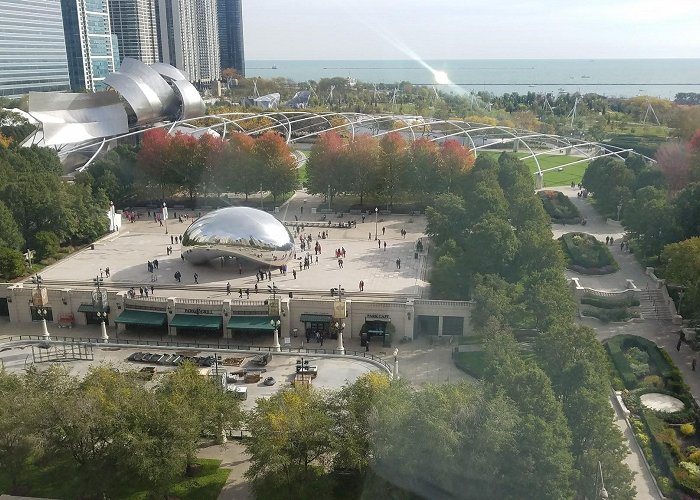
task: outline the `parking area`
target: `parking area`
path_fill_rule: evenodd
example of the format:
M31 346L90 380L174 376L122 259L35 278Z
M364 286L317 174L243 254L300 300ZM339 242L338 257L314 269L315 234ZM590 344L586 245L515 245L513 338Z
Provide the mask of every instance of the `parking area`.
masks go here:
M162 364L166 359L180 357L180 362L187 358L199 365L203 376L218 368L220 375L227 371L229 384L247 388L247 398L243 402L244 409L252 409L257 398L270 396L294 381L296 374L296 365L300 356L274 353L268 363L263 365L255 361L256 355L235 353L216 353L199 350L176 348L152 347L147 350L134 348L104 347L96 346L92 352L94 359L90 361L62 361L62 366L68 367L73 375L84 376L92 366L109 366L121 371L141 371L148 387L156 386L163 376L174 371L177 367L171 364ZM336 389L352 382L365 373L378 369L376 366L362 360L333 358L314 356L303 356L309 365L317 367L317 376L310 381L314 387L324 389ZM33 362L32 346L26 345L0 351L0 360L6 369L17 373L25 369ZM148 353L155 356L154 362L130 360L137 353ZM247 382L241 372L260 373L260 379L253 382ZM242 358L239 364L223 364L233 358ZM51 365L50 363L38 363L34 366L41 370ZM220 356L221 365L215 368L214 355ZM266 385L264 380L270 376L276 382L272 385ZM155 362L160 357L160 363ZM233 376L237 371L239 376ZM34 346L35 352L39 348Z

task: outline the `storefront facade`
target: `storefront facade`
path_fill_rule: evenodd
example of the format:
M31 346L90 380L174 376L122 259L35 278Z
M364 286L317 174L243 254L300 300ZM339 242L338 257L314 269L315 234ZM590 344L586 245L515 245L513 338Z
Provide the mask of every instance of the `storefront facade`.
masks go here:
M382 336L391 335L393 342L404 338L413 339L417 332L432 335L470 335L469 319L472 303L468 302L413 299L379 300L359 299L270 297L262 300L236 299L218 300L152 296L148 297L129 298L126 292L109 293L105 310L108 314L107 323L116 326L117 331L136 330L154 331L171 336L179 335L230 338L240 335L272 335L277 328L280 339L317 332L328 338L335 338L341 329L345 338ZM61 325L61 321L79 325L95 324L97 311L91 301L92 291L83 290L44 288L46 300L39 308L45 311L48 323ZM32 302L34 288L19 283L0 290L0 298L6 306L11 322L30 322L40 320L38 309Z

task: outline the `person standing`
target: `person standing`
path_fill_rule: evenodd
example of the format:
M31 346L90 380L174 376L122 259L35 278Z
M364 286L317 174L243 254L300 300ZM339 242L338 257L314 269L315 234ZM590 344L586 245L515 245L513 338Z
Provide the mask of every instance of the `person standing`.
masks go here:
M230 295L231 293L231 287L230 282L227 282L226 289L227 295Z
M378 243L378 248L381 249L381 241L379 238Z
M151 290L151 294L154 295L154 285L152 285L150 286Z
M387 247L386 241L383 242L384 250L385 252L386 250L386 245Z
M297 271L294 269L292 271L293 277L296 281L297 277Z
M382 234L385 235L385 227L382 227Z
M197 284L198 284L198 274L196 273L195 272L193 276L194 278L194 283Z
M693 357L691 364L692 371L696 371L697 360L697 356Z

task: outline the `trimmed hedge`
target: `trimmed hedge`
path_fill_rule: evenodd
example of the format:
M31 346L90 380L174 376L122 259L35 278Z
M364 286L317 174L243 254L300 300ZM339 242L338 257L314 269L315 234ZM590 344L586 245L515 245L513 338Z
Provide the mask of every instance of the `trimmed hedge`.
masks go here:
M468 351L466 352L457 352L453 353L453 359L456 365L459 369L472 376L479 379L483 378L483 374L485 369L485 353L482 351Z
M604 322L623 322L633 318L639 317L638 313L629 311L627 308L619 308L607 309L593 307L582 309L581 313L582 315L596 318Z
M594 296L587 296L589 295L581 297L581 304L588 305L603 309L613 309L631 307L640 306L640 301L635 298L621 299L623 300Z
M589 274L606 274L614 272L618 269L618 265L607 247L601 243L594 237L584 233L574 232L565 234L559 239L562 241L563 249L568 256L570 260L568 267L571 269Z
M671 393L675 394L682 394L682 390L687 389L681 378L680 372L670 360L668 353L659 349L652 341L641 337L630 335L619 335L606 340L605 345L615 365L626 388L630 390L637 388L643 382L636 378L627 359L624 355L623 350L633 347L637 347L648 353L651 374L657 374L663 378L669 392L679 387L678 380L680 376L681 391Z
M537 193L542 202L545 210L554 222L569 224L577 224L581 222L581 217L577 208L566 195L559 191L545 190Z

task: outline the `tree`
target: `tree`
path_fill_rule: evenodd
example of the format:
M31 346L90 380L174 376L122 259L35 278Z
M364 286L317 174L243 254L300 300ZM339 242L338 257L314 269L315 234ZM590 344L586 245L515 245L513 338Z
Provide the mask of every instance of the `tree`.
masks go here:
M645 256L657 255L663 247L664 243L674 241L678 233L675 222L673 208L669 203L667 191L648 186L637 191L633 199L623 206L623 214L622 219L623 223L633 237L637 239Z
M492 214L488 214L480 221L475 224L467 234L465 240L465 257L469 261L471 269L484 273L495 273L507 276L512 272L511 268L518 250L518 241L513 228L508 222Z
M306 164L307 183L307 187L310 193L317 194L325 194L330 190L331 199L334 194L341 191L343 175L341 158L343 154L344 145L343 140L340 135L333 131L330 131L319 135L318 139L312 148Z
M39 409L30 395L25 390L22 377L7 372L4 368L0 368L0 399L4 402L0 406L0 470L11 479L13 487L18 484L19 474L31 456L39 451L40 443L36 425L40 417Z
M690 152L687 145L677 141L672 141L661 145L658 149L655 157L659 168L666 179L667 184L670 190L677 191L686 186L690 181Z
M11 212L4 203L0 200L0 247L6 247L18 250L22 248L24 244L24 239L22 236Z
M380 149L379 162L379 176L380 180L379 184L385 196L388 196L390 206L393 206L393 202L396 195L407 182L406 177L406 173L407 161L406 157L407 151L407 143L401 134L397 132L392 132L382 136L379 142Z
M410 189L413 193L421 195L438 193L440 190L440 181L441 161L440 148L437 143L421 138L412 142L408 151L408 164L407 179L410 184Z
M528 275L523 281L525 302L529 311L534 315L535 319L534 327L541 331L546 331L555 326L565 324L570 324L574 317L576 309L568 284L560 269L552 268Z
M263 187L270 191L276 203L278 196L294 190L297 186L298 178L295 162L286 143L279 135L272 132L267 132L257 139L252 150L252 156L260 171L260 177Z
M700 310L700 237L696 236L677 243L666 245L661 254L661 261L664 266L664 275L670 283L683 287L685 294L682 302L683 310L694 315Z
M37 260L42 260L46 258L54 256L60 248L60 243L58 238L55 233L48 231L40 231L34 235L33 242L33 246L37 254Z
M23 255L20 251L10 248L4 247L0 247L0 275L6 279L10 280L22 275L26 271L26 266Z
M672 203L673 207L673 217L679 227L680 233L678 239L685 239L700 235L700 182L690 184L680 191ZM667 239L668 243L674 240Z
M322 392L309 387L285 388L268 399L257 399L255 407L248 416L248 427L251 431L251 436L246 442L246 450L250 457L250 466L245 476L252 480L257 495L266 498L301 498L307 496L328 497L327 482L318 479L332 460L332 445L334 438L335 421L329 411L328 399Z
M604 213L612 214L616 212L617 205L621 202L625 203L631 195L636 179L635 173L621 161L606 157L591 161L582 179L584 187L595 194L597 204Z
M231 191L244 193L247 202L249 194L259 189L261 181L261 173L252 155L252 151L255 144L255 140L246 134L240 133L235 133L230 136L228 146L223 149L221 158L224 181L224 186Z
M434 204L426 208L427 227L426 232L433 240L436 244L440 245L449 239L460 241L463 239L462 233L465 228L466 211L464 201L459 195L449 194L441 194L436 197Z
M612 498L634 499L633 474L623 461L628 452L624 439L613 419L614 413L609 403L608 361L603 348L597 339L594 329L580 325L560 325L547 332L538 339L535 346L538 362L549 376L555 393L561 401L572 435L572 452L576 465L576 469L580 472L577 491L589 497L596 496L595 486L598 473L598 460L603 466L606 488Z
M145 178L146 182L159 189L161 199L165 198L167 192L169 192L174 181L174 173L172 167L169 147L171 138L163 128L149 129L143 134L141 147L137 155L137 162L139 169L139 173Z
M350 192L360 196L360 205L363 206L364 202L364 198L370 191L374 192L378 192L380 147L377 140L369 135L357 135L349 143L344 152L345 162L349 179L348 186Z
M468 173L473 166L475 161L474 154L467 148L455 140L449 139L442 143L440 152L441 156L441 160L440 164L442 167L441 175L442 185L442 190L449 192L453 189L455 184L460 184L460 178Z
M523 289L521 285L508 283L505 279L495 274L476 274L473 298L475 303L472 311L470 321L476 332L483 332L492 320L496 320L500 324L514 328L527 326L531 319L531 314L521 305Z
M198 151L198 141L194 136L178 132L168 140L167 145L164 152L167 163L166 164L171 177L171 182L187 192L190 199L190 203L194 206L194 198L201 183L204 169L206 155L202 152Z
M331 396L331 412L336 420L338 432L333 446L336 452L332 462L335 470L353 470L363 476L372 463L372 451L373 447L372 434L374 408L381 404L381 401L390 396L391 387L389 378L383 373L371 372L360 377L353 384L347 384L338 392Z

